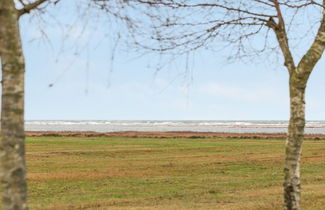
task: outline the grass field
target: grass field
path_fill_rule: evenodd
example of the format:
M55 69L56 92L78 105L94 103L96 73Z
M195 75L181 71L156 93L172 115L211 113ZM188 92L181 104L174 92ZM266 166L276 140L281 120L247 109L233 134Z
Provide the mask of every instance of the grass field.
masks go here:
M27 142L27 162L28 172L30 209L37 209L69 210L76 209L201 209L281 209L282 197L282 181L284 140L254 140L214 139L175 139L90 137L86 138L70 137L28 137ZM307 141L304 144L302 163L302 209L325 209L325 141Z

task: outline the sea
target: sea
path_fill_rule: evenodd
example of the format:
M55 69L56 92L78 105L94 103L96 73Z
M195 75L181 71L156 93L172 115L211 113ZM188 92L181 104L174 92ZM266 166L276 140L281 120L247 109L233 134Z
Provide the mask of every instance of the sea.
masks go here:
M106 132L129 131L183 131L206 132L241 133L283 133L287 132L288 121L262 120L247 121L235 120L228 121L220 120L213 121L201 120L187 120L183 121L171 120L79 120L29 120L25 122L25 129L28 131L85 131ZM308 121L306 124L305 132L312 134L325 134L325 121Z

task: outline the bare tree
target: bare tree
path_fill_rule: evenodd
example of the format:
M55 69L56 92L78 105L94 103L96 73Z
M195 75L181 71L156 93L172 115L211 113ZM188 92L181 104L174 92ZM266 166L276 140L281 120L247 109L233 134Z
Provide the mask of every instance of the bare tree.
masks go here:
M44 13L49 4L56 5L61 0L2 0L0 4L0 56L2 76L1 129L0 152L0 175L2 186L3 209L8 210L28 209L27 198L26 170L25 165L25 147L24 143L25 139L24 126L24 82L25 64L20 35L19 20L23 15L36 12ZM101 12L93 0L77 1L78 4L84 4L88 6L86 9L94 8ZM118 10L124 2L116 0L114 4L117 8L112 8L115 13L110 14L110 17L119 17ZM110 11L105 11L105 14Z
M5 0L0 3L0 49L2 76L1 134L0 149L1 178L3 195L3 205L4 209L28 209L27 202L27 190L26 179L24 137L24 76L25 66L20 37L18 20L20 16L31 11L45 1L39 0L32 3L26 4L21 1L22 9L17 9L14 1L10 0Z
M143 18L141 28L130 27L135 42L142 47L162 53L174 53L174 55L190 52L201 48L218 49L226 46L232 58L241 58L249 56L259 56L264 53L281 54L284 61L284 65L288 72L289 76L290 102L290 118L286 143L284 191L284 209L300 209L300 160L304 135L305 119L305 91L309 76L322 55L325 47L325 0L202 0L126 0L130 8L138 8L148 18ZM97 4L103 8L109 10L109 1L97 0ZM128 21L135 17L127 17ZM311 44L307 46L303 43Z

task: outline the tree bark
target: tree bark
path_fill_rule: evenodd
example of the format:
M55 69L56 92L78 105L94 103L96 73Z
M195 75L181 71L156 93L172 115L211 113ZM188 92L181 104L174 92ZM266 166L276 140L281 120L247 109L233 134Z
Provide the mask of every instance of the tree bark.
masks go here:
M13 0L2 0L0 6L0 51L2 75L2 95L1 118L0 160L0 176L2 184L3 208L5 210L28 209L27 202L27 188L26 179L24 142L25 138L24 129L24 72L25 66L20 37L18 18L18 14Z
M286 143L286 152L284 174L285 172L284 189L284 210L296 210L300 209L300 160L302 149L302 145L304 137L305 117L305 92L306 84L307 80L302 81L296 76L290 76L290 120L288 128L288 135Z

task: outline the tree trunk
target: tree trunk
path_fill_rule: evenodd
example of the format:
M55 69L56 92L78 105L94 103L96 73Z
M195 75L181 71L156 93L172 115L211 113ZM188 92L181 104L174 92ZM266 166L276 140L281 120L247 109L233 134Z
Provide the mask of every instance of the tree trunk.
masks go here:
M28 209L27 202L27 189L26 178L24 141L25 137L24 130L24 68L25 68L19 31L18 14L13 0L2 0L0 6L0 50L2 77L2 95L1 118L0 162L0 176L2 184L3 198L3 210Z
M302 145L304 136L305 118L305 94L306 80L302 81L296 76L290 76L290 120L288 128L288 135L286 143L286 149L285 166L284 170L285 174L284 187L284 210L296 210L300 209L300 160L302 149Z

